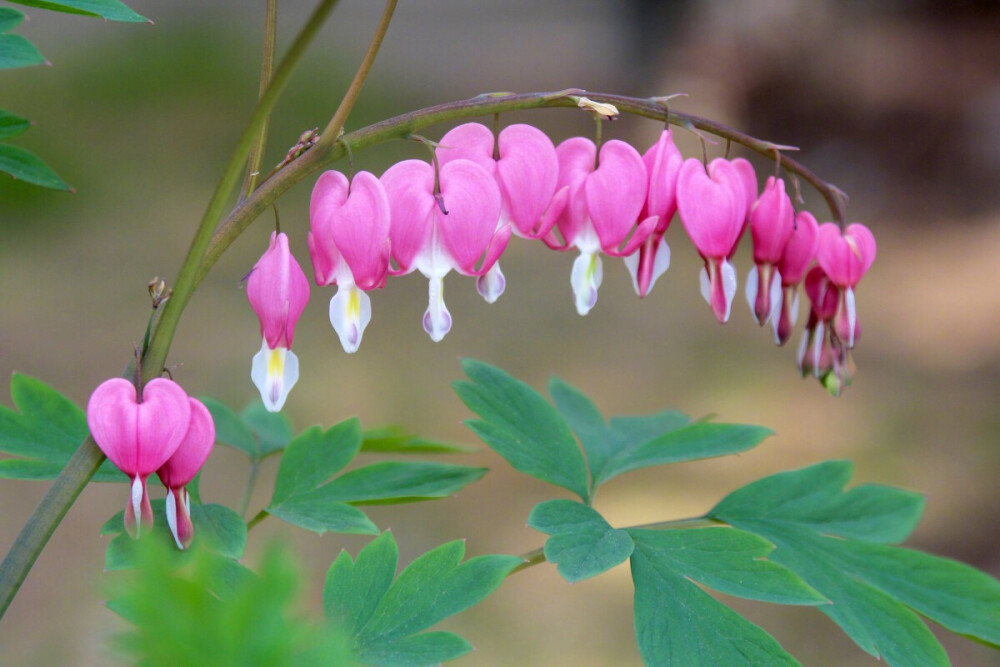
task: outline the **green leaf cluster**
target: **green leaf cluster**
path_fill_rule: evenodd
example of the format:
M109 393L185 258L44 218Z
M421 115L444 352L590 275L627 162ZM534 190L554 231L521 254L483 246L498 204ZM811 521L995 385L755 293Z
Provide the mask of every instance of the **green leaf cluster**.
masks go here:
M279 666L284 665L352 665L348 638L335 627L323 627L295 611L296 593L300 576L288 553L275 547L266 552L257 573L241 567L233 577L232 563L203 548L194 547L180 566L177 562L177 551L160 541L143 539L135 543L133 571L119 574L109 585L109 607L133 625L129 630L115 638L114 646L137 664L176 667L215 665Z
M364 438L358 419L350 419L326 430L318 426L306 429L284 448L271 502L265 511L288 522L319 533L330 531L349 533L378 534L378 528L356 505L410 502L450 496L468 484L482 477L487 469L451 464L420 461L383 461L359 467L333 477L347 466L361 450ZM381 434L379 439L384 443L389 439Z
M517 557L501 555L479 556L463 561L465 549L463 541L448 542L417 558L396 577L398 549L392 533L386 532L362 549L354 561L345 551L341 553L328 571L324 588L324 610L328 619L349 634L355 658L363 663L388 667L411 667L436 664L459 657L472 649L466 640L456 634L442 631L423 632L433 625L476 604L494 591L508 574L523 561Z
M46 480L55 478L89 434L85 413L68 398L41 381L16 372L12 377L10 389L15 409L0 405L0 451L13 457L0 459L0 478L32 480ZM104 461L94 478L98 481L126 482L127 478L109 461Z
M582 502L557 498L534 506L527 524L549 536L541 552L570 583L597 575L628 560L635 589L634 605L636 638L643 661L650 665L798 665L773 637L704 591L705 587L736 597L780 604L814 606L837 623L862 649L891 665L948 665L947 654L920 617L925 617L955 633L1000 647L1000 582L964 564L895 545L909 537L921 515L924 502L919 494L871 483L844 491L853 471L848 462L834 461L767 477L734 492L703 517L618 529L591 506L597 486L625 472L649 466L741 452L757 444L769 432L759 427L693 421L676 411L605 420L591 401L574 387L554 377L548 385L554 406L531 387L484 363L466 360L463 367L470 380L456 383L456 392L479 418L467 422L471 429L518 470L576 493Z

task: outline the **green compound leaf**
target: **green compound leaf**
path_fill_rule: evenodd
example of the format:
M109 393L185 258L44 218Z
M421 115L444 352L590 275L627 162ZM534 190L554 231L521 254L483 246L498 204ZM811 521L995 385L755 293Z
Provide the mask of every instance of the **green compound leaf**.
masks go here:
M0 7L0 33L6 33L13 29L22 23L25 17L22 13L11 8L4 7Z
M639 650L645 664L651 666L697 666L701 665L752 666L800 665L769 634L716 600L660 559L659 554L640 541L630 559L635 591L634 608L636 633Z
M226 506L218 504L210 504L206 505L194 504L191 508L191 516L197 539L202 540L205 548L232 559L238 559L242 557L246 546L247 538L247 525L239 514Z
M59 12L98 17L113 21L126 22L152 22L138 14L118 0L8 0L11 2L25 6L35 7Z
M287 417L283 412L272 413L268 411L260 400L247 406L241 414L241 418L258 442L257 458L263 458L286 447L293 437L292 429Z
M213 419L216 433L216 442L231 446L243 451L254 460L260 460L260 445L243 420L234 411L217 399L200 395L199 400L207 407Z
M418 634L442 620L474 605L490 594L521 561L518 557L497 555L475 557L462 562L465 544L460 541L447 543L417 558L393 580L398 560L398 549L391 533L387 532L362 549L354 562L346 551L340 554L328 572L324 589L324 611L330 621L346 629L352 637L356 658L366 664L405 666L430 665L455 658L471 649L467 642L456 635L438 632Z
M22 148L5 144L0 144L0 171L9 174L14 178L39 186L56 190L69 191L73 189L66 183L49 167L39 158L32 153ZM2 63L2 42L0 41L0 63ZM4 37L0 36L0 40Z
M6 139L18 136L30 128L31 124L28 120L0 108L0 139ZM0 8L0 32L3 32L2 21L2 8Z
M479 361L466 359L462 362L464 370L471 381L458 381L453 385L456 392L469 409L481 418L465 421L468 427L515 468L529 475L572 491L586 501L589 496L589 477L583 456L566 422L541 394L499 369Z
M400 453L404 454L415 453L463 453L474 451L474 448L459 445L428 440L417 436L397 426L389 426L376 429L366 430L363 434L361 451L365 453Z
M853 471L849 462L834 461L771 476L731 493L709 515L763 537L778 546L770 559L789 567L834 604L820 606L863 650L892 664L948 665L945 651L918 616L917 612L953 631L993 644L1000 644L1000 582L959 562L889 545L908 536L924 508L920 496L901 490L867 484L846 492L842 491Z
M558 499L540 503L532 509L527 522L529 526L552 536L545 542L544 553L546 560L556 565L560 574L569 582L576 582L599 574L625 561L632 554L634 547L633 541L628 532L612 528L596 510L575 501Z
M16 411L0 404L0 452L17 457L0 460L0 478L44 480L55 478L89 433L84 412L70 400L48 385L26 375L15 373L11 380L10 391ZM94 477L96 481L126 482L128 478L108 461L104 462Z

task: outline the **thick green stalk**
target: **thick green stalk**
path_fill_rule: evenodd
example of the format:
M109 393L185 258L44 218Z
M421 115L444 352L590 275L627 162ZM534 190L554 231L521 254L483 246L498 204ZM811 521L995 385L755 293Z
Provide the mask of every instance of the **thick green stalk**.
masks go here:
M70 459L63 471L50 487L29 518L0 566L0 619L3 616L41 551L79 494L99 468L105 457L92 438L88 437Z

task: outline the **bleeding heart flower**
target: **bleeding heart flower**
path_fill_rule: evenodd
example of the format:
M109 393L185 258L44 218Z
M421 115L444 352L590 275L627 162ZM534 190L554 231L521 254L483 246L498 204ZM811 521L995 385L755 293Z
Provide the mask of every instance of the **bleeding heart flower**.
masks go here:
M752 208L750 215L750 226L753 243L754 266L749 273L746 288L746 296L756 322L761 326L771 319L778 317L782 299L782 281L780 271L777 267L794 227L794 212L791 201L785 191L784 180L768 177L763 193Z
M670 248L663 238L677 209L676 196L677 179L684 158L674 143L671 130L663 130L658 141L642 155L648 177L647 195L640 219L656 216L658 220L655 229L643 242L636 252L625 257L625 263L632 277L634 288L641 298L649 293L658 277L668 269L670 264Z
M840 290L818 265L808 272L805 281L805 290L811 302L811 311L797 357L798 368L803 376L811 374L818 378L831 394L836 396L851 383L855 371L849 348L835 332L832 325L842 299Z
M510 224L513 233L524 238L537 239L548 234L566 203L568 188L556 189L559 173L559 165L554 146L548 136L533 126L515 123L501 131L495 141L491 130L479 123L467 123L455 127L443 136L436 150L436 156L440 167L456 159L468 159L481 166L495 178L501 195L501 213L496 225L498 229ZM483 275L477 278L477 289L487 302L494 303L506 287L504 277L498 261Z
M569 200L556 223L564 240L561 245L547 236L545 242L561 251L575 246L581 253L574 263L571 278L578 314L585 315L595 306L603 274L600 253L621 257L633 254L654 230L658 222L657 216L649 216L636 226L645 201L648 184L645 163L636 150L622 141L612 140L601 145L599 165L596 161L597 147L588 138L576 137L562 142L556 149L560 165L559 188L568 187Z
M89 399L87 409L87 422L95 441L108 458L131 479L131 499L126 508L124 521L126 530L135 537L139 536L142 528L152 528L153 516L146 485L147 478L169 460L178 449L188 432L192 408L184 390L172 380L161 378L152 379L143 387L142 395L138 396L134 384L122 378L112 378L98 386Z
M851 223L842 234L838 225L831 223L823 223L818 229L817 261L831 281L841 290L841 297L834 323L836 333L849 349L854 347L855 341L860 335L860 324L857 317L854 288L873 263L876 255L876 243L874 237L868 228L860 223Z
M194 531L190 515L190 500L186 486L192 481L207 459L212 450L215 440L215 427L211 414L201 401L189 397L190 409L190 421L186 434L174 454L157 470L157 474L163 484L167 489L166 504L166 514L167 522L178 548L183 549L190 545Z
M794 228L784 249L778 268L781 277L782 295L779 316L771 318L776 343L783 346L790 338L797 319L799 300L798 288L815 256L817 243L818 227L815 217L806 210L796 214Z
M504 250L511 234L509 225L496 229L501 207L500 193L495 180L484 168L469 160L459 159L442 165L436 179L434 166L419 160L406 160L391 167L381 176L392 211L390 232L392 255L400 268L392 273L404 274L417 269L429 279L429 306L423 317L424 329L434 341L440 341L451 328L451 318L443 299L443 278L452 269L466 275L480 276L489 271ZM475 268L481 257L481 266Z
M275 231L271 236L269 246L248 276L246 290L249 301L260 321L263 342L260 350L253 358L251 377L261 394L265 407L272 412L279 411L298 378L298 359L290 350L296 323L308 301L310 291L308 281L302 269L290 252L287 235Z
M688 234L706 264L701 272L701 292L721 324L728 321L737 285L736 272L729 260L734 253L743 230L747 212L747 181L728 160L719 158L712 161L706 169L698 159L687 159L680 168L677 184L677 200L680 217Z
M366 291L383 287L389 270L390 250L390 207L383 185L372 173L361 171L349 182L341 172L328 171L321 175L313 189L310 206L310 231L308 241L317 285L338 285L338 290L331 300L329 312L331 322L346 352L353 353L358 349L363 333L371 318L371 304Z

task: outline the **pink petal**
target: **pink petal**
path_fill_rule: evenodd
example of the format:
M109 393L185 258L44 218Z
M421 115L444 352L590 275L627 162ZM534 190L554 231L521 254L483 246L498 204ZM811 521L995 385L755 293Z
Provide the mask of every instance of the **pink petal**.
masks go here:
M466 160L455 160L440 168L440 188L446 214L438 207L432 211L439 233L439 239L455 262L455 268L466 274L474 273L476 263L490 244L497 229L501 206L499 189L493 177L476 163Z
M602 249L611 255L634 228L645 201L648 184L645 166L639 153L627 143L617 140L610 140L603 145L600 152L600 165L587 178L584 188L589 217L598 236Z
M497 164L493 157L494 139L492 131L481 123L465 123L454 128L445 134L441 139L435 151L438 162L439 168L452 161L459 159L466 159L477 163L492 175L496 174Z
M708 174L700 161L692 158L685 161L679 172L677 186L678 209L686 231L701 255L707 258L725 258L731 254L742 230L745 213L744 192L739 176L729 162L717 159L711 163Z
M807 270L815 257L818 240L818 227L815 217L806 210L796 214L794 227L785 248L778 266L785 286L796 285L801 282Z
M143 389L143 401L138 406L137 430L138 438L136 473L143 478L150 475L163 465L177 450L187 434L190 423L192 407L189 398L180 386L171 380L163 378L156 378L147 383Z
M349 266L355 283L363 290L383 287L388 269L391 211L387 195L381 182L371 173L363 171L354 176L349 197L342 207L335 211L331 220L331 227L334 243Z
M496 177L499 184L504 209L510 221L521 235L532 237L542 218L546 215L555 194L559 177L559 163L554 145L545 133L529 125L515 124L504 129L499 136L498 143L500 158L496 165Z
M194 398L188 398L191 410L188 429L180 445L171 457L157 470L157 474L164 486L168 488L177 488L185 486L195 477L211 453L215 440L215 429L214 422L208 410L202 402Z
M744 158L737 158L729 161L736 173L743 190L745 207L746 207L745 219L749 221L750 214L754 203L758 197L758 183L756 173L751 163Z
M753 243L754 262L776 264L781 258L794 226L794 212L791 201L785 191L784 180L768 177L764 191L754 205L750 214L750 226Z
M430 164L419 160L405 160L390 167L381 178L390 205L391 215L390 235L392 256L398 264L402 273L412 270L415 258L429 242L433 228L432 210L438 208L433 196L434 172Z
M648 190L645 207L642 214L643 218L653 215L659 216L658 231L662 232L667 229L677 209L676 196L677 179L684 160L679 150L674 143L671 130L663 130L658 141L643 154L643 159L648 175Z
M874 261L876 249L875 240L866 226L854 222L843 235L840 229L835 223L823 223L818 229L817 261L832 282L843 288L855 286Z
M137 471L137 423L138 413L135 387L128 381L122 378L113 378L104 382L95 389L88 402L87 411L88 426L95 441L107 457L125 474L134 477Z
M594 170L597 151L593 142L583 137L574 137L564 141L557 147L556 151L559 162L559 175L558 188L568 187L567 203L556 223L567 247L572 246L579 235L584 231L589 218L583 187L588 177Z
M261 333L272 348L280 346L291 347L294 336L295 326L308 301L310 289L307 278L289 249L287 235L273 231L268 249L257 263L247 278L247 296L261 323Z
M335 242L332 230L332 215L344 205L348 196L349 184L345 175L336 171L327 171L320 176L311 194L310 207L310 231L308 237L309 250L314 269L315 280L318 285L335 284L343 260Z

